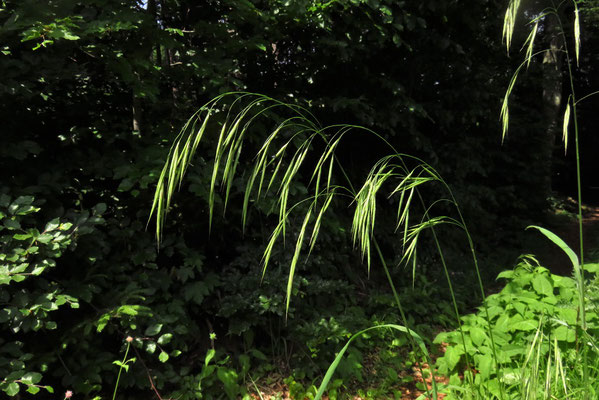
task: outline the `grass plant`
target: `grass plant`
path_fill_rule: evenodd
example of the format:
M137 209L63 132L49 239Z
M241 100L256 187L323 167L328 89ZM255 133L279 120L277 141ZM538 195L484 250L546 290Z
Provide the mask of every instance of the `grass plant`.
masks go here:
M187 168L214 116L218 114L227 115L220 125L211 178L209 201L210 225L215 209L218 186L223 190L222 206L226 208L233 183L238 177L237 170L242 154L244 140L256 120L275 111L280 115L284 115L267 136L256 154L251 157L255 163L245 178L245 192L242 208L242 225L247 224L250 204L255 204L273 194L277 200L270 211L278 220L263 254L263 274L267 270L275 245L290 235L288 226L293 217L302 221L300 227L294 231L295 244L289 269L286 293L286 309L290 304L294 279L298 263L312 252L323 222L330 207L353 207L353 221L351 227L351 237L370 271L373 255L377 257L391 287L405 331L414 351L422 353L425 363L433 365L427 350L418 343L417 335L408 324L408 318L399 298L386 261L376 237L376 224L377 208L381 196L397 199L396 228L399 247L403 249L402 261L411 266L413 276L417 275L417 252L419 240L424 232L430 232L450 287L452 283L440 240L437 236L435 228L441 225L455 226L463 231L472 256L482 298L485 294L472 239L451 189L433 167L418 158L399 152L379 135L367 128L350 125L337 125L322 127L306 109L258 94L244 93L230 93L218 97L204 106L189 120L176 140L160 177L152 209L157 219L156 235L159 240L174 193L181 184ZM391 154L376 161L364 181L357 189L335 154L343 138L350 133L374 135L387 145ZM308 195L292 204L290 194L300 171L311 171ZM427 202L419 189L426 184L438 184L448 193L445 198ZM456 210L455 216L442 215L437 211L448 204ZM459 322L458 306L452 289L450 289L455 314ZM434 378L431 396L436 398L438 392ZM314 165L305 167L306 160L316 160ZM226 101L229 97L234 99L228 107ZM489 328L488 335L493 341L493 333Z
M269 213L277 219L263 254L263 275L267 272L276 245L291 240L293 245L286 290L286 310L292 299L294 278L300 263L311 255L329 210L353 208L351 238L369 270L377 258L391 287L403 325L385 325L369 327L353 335L328 369L315 397L322 398L337 366L353 340L371 329L391 329L406 334L414 352L419 352L426 363L432 365L431 357L420 335L411 327L390 274L388 264L377 240L376 220L381 198L392 199L397 203L396 218L397 246L403 250L402 262L411 265L412 275L416 277L418 243L424 232L431 233L451 294L458 330L437 337L451 345L437 364L441 372L450 376L450 383L439 390L431 367L432 387L426 397L437 399L441 389L450 399L515 399L594 398L599 359L593 333L599 328L599 314L587 311L588 294L585 288L585 271L595 271L583 260L582 208L577 107L578 102L574 90L571 56L560 19L571 92L564 113L563 133L564 149L568 149L569 123L572 119L576 157L580 246L578 255L553 233L541 227L532 226L567 253L573 267L574 279L555 276L526 257L517 270L502 274L510 282L500 294L486 297L472 238L450 187L431 165L417 158L400 152L382 137L368 128L342 124L322 127L308 109L254 93L226 93L210 101L188 120L173 145L159 179L151 211L156 220L156 237L160 240L173 199L206 134L217 133L208 199L210 228L217 208L225 210L231 202L232 187L244 181L244 196L241 207L241 223L244 228L250 219L250 207L262 203L270 204ZM460 316L441 242L435 229L442 225L453 226L464 232L484 303L477 315ZM359 186L353 182L336 153L348 134L366 134L380 139L389 149L389 154L376 161ZM549 7L531 21L532 29L525 43L525 58L510 82L501 108L502 140L507 136L509 123L509 99L522 69L545 50L535 52L534 48L540 21L545 18L559 18L558 7ZM264 136L255 153L249 155L254 164L244 174L238 170L248 155L248 136L256 143L254 124L271 120L277 121L271 131ZM509 52L521 1L512 0L507 9L503 34ZM446 194L444 198L430 201L420 192L423 185L440 185ZM574 44L576 64L580 53L580 25L577 4L575 0ZM298 200L293 194L296 182L308 180L308 192ZM450 204L454 215L442 213Z

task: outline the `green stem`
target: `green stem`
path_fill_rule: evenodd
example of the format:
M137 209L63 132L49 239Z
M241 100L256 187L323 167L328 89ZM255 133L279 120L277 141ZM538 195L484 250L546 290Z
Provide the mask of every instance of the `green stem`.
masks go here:
M410 329L408 325L408 321L401 305L400 299L394 284L382 252L375 238L373 238L373 243L382 265L395 300L403 322L406 328ZM438 398L436 382L432 360L428 354L424 354L426 360L429 366L431 376L432 388L434 399ZM418 349L414 339L411 335L407 335L415 351ZM419 365L420 372L423 378L425 377L423 368ZM427 396L429 396L428 384L427 386L425 382L425 387L427 392Z
M120 379L121 374L125 364L127 360L128 353L131 345L131 341L127 340L127 346L126 350L125 355L122 362L121 363L117 377L117 378L113 395L112 400L115 400Z
M379 257L391 289L404 326L409 329L408 321L403 309L400 299L381 250L377 240L373 238L373 243L376 251ZM432 387L434 398L438 399L436 382L432 360L428 354L425 354L425 358L428 362L431 373ZM357 192L354 187L349 176L337 158L335 157L336 163L340 169L343 176L348 183L350 192L355 196ZM408 335L409 340L414 352L418 351L418 347L412 335ZM396 153L398 153L390 143L383 139ZM429 392L428 385L425 384L425 388L427 392L427 397ZM421 373L424 379L423 369L419 367ZM376 137L380 137L379 135L375 133Z
M582 329L586 334L587 327L586 320L585 288L584 273L582 268L584 265L584 252L583 229L582 201L581 176L579 138L579 132L577 114L577 105L572 67L572 62L569 53L567 40L561 19L558 15L559 23L563 40L568 70L568 75L572 100L572 115L574 123L575 145L576 167L578 206L578 216L579 238L580 245L579 249L580 263L576 272L578 282L579 298L579 306ZM588 367L587 352L583 350L583 387L587 388L589 383L588 380ZM585 392L582 399L588 399L589 395Z

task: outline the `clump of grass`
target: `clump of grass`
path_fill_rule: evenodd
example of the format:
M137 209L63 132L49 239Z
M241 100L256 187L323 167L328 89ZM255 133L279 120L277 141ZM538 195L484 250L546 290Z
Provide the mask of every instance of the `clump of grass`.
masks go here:
M151 213L156 219L156 235L159 242L169 208L205 135L216 132L214 159L209 187L209 230L212 225L218 190L222 191L222 206L227 209L235 180L243 177L245 185L241 214L243 228L248 223L249 207L269 197L276 198L271 212L278 220L263 253L262 266L265 275L276 245L288 238L291 221L297 219L302 223L293 230L295 234L286 290L286 310L290 304L297 265L311 255L326 217L332 208L353 208L351 238L370 271L374 255L387 276L403 325L385 325L367 328L352 337L331 365L317 393L317 400L323 395L339 361L353 340L371 329L394 329L407 335L414 351L419 351L427 363L431 364L429 353L418 333L409 325L406 311L402 306L384 256L377 241L376 220L380 197L397 197L396 223L398 246L403 249L402 261L411 265L413 277L417 274L417 252L419 239L424 232L430 232L447 280L458 325L455 343L465 364L464 383L454 381L446 390L467 398L512 398L515 392L522 398L548 398L555 395L573 396L576 390L567 387L573 380L567 371L573 360L564 358L564 352L541 327L553 316L543 314L538 320L518 373L504 367L495 338L496 334L487 302L482 304L480 319L490 351L484 358L487 375L494 371L493 385L476 374L468 354L476 356L476 344L471 339L472 329L466 332L459 314L447 263L435 229L441 225L452 225L463 231L470 250L482 297L485 293L471 236L451 189L433 167L418 158L399 152L382 137L368 128L352 125L321 126L308 109L255 93L226 93L210 101L191 117L175 140L158 182ZM576 362L581 361L580 381L585 388L597 373L595 348L588 345L590 337L587 325L583 249L578 120L576 107L579 101L575 96L570 53L566 42L564 46L569 75L571 92L564 112L563 129L564 151L568 149L570 124L573 120L578 189L578 210L580 226L580 252L579 257L555 235L543 228L534 227L567 253L575 271L577 315ZM350 178L336 154L342 140L349 134L367 134L378 138L388 146L389 155L376 161L364 181L357 185ZM522 69L529 67L533 58L546 52L534 50L539 23L543 18L560 17L557 8L549 7L531 21L532 28L525 43L525 58L511 79L501 107L502 141L507 137L509 122L509 99ZM247 154L247 138L254 122L279 114L278 121L251 156L253 161L248 173L240 174L243 154ZM503 34L509 52L521 0L511 0L505 16ZM427 201L420 190L422 185L439 184L447 194L444 198ZM305 170L310 171L307 195L295 202L291 193L294 182L306 178ZM574 36L575 58L578 64L580 49L580 27L578 7L574 0ZM450 204L456 212L454 217L438 212L439 204ZM436 399L439 392L433 375L433 388L427 395ZM517 382L512 382L513 375L522 378Z
M406 311L402 306L384 256L377 241L376 222L380 197L397 197L396 224L398 247L403 249L402 262L411 265L413 277L417 274L417 252L419 240L424 232L430 232L441 261L450 290L456 319L459 325L459 313L441 243L435 229L442 225L454 226L463 231L467 244L470 248L482 298L485 294L472 239L451 189L434 168L422 160L399 152L381 136L367 128L353 125L337 125L322 127L309 111L296 105L284 103L260 94L244 93L229 93L218 97L205 105L188 121L175 141L159 179L151 214L156 216L156 235L159 240L175 192L180 186L191 161L207 131L218 131L209 191L209 224L212 225L217 190L222 189L224 208L228 204L233 183L239 176L240 160L245 149L244 142L254 122L276 113L281 116L272 131L267 134L255 153L251 155L253 164L244 176L245 186L242 208L242 227L248 222L249 205L258 203L268 196L275 196L276 202L270 213L277 215L277 223L271 234L263 254L263 274L266 273L275 246L285 240L292 217L302 221L295 237L286 290L286 306L288 310L292 294L292 286L298 264L312 253L324 220L332 207L353 209L351 237L370 271L374 255L385 272L404 326L384 326L407 333L414 351L419 351L430 366L431 360L417 333L409 325ZM389 147L389 155L377 160L361 184L355 186L335 153L344 137L350 134L365 134L376 137ZM293 202L290 192L296 179L302 179L300 171L310 170L308 192L300 201ZM420 190L422 185L438 184L447 192L447 197L427 202ZM437 210L442 206L446 209L447 203L455 208L455 217L444 215ZM224 117L213 130L211 123L217 115ZM437 390L434 378L431 396L436 397ZM489 337L493 339L493 332L489 330ZM308 166L308 160L317 160Z

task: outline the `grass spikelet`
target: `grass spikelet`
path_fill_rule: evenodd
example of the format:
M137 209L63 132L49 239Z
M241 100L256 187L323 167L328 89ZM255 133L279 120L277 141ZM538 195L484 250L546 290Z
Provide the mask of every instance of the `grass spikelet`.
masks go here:
M577 64L577 66L579 65L580 43L580 22L579 11L576 0L575 2L574 0L575 12L574 30L575 46L575 52Z
M518 10L520 6L520 0L511 0L506 11L504 18L503 31L502 38L505 42L506 48L509 54L509 52L511 45L516 18Z
M525 44L529 44L528 45L525 57L527 62L526 67L528 68L532 59L532 52L534 47L534 43L538 29L539 22L538 18L534 26L529 35Z
M312 212L312 208L311 206L305 216L303 223L299 232L292 261L289 269L289 273L287 285L286 300L286 307L285 309L287 318L290 303L291 296L292 294L293 280L295 273L296 268L299 258L304 238L307 228L308 223L311 217Z
M563 135L562 139L564 144L564 149L565 153L567 153L568 143L568 130L570 118L571 109L570 105L570 101L569 100L564 114L563 123Z

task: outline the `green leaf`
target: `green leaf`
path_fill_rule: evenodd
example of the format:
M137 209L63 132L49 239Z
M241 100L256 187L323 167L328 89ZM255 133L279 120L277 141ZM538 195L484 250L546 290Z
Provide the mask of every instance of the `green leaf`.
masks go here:
M54 219L47 223L44 229L45 232L49 232L54 230L58 228L60 225L60 223L59 218L54 218Z
M31 393L32 394L37 394L40 390L40 388L36 386L32 385L31 385L27 387L27 392Z
M99 318L97 328L97 332L102 332L102 331L110 320L110 315L107 313L105 313Z
M15 382L11 382L4 390L8 396L15 396L19 391L19 384Z
M447 365L448 371L451 371L456 367L460 360L462 355L464 354L464 351L462 347L456 346L451 346L449 347L448 347L445 353L444 357L447 361Z
M573 343L576 339L576 334L574 329L573 329L563 325L558 327L553 331L553 336L559 341L563 341Z
M513 331L532 331L536 329L537 329L538 323L537 321L533 320L524 320L513 324L510 326L510 330Z
M128 372L129 366L127 363L123 363L122 361L116 360L117 361L113 361L113 365L114 364L125 370L127 372Z
M216 353L214 349L209 349L206 354L204 363L206 367L214 357Z
M27 372L21 379L24 383L29 384L35 384L39 383L42 377L43 376L39 373L35 372Z
M155 342L151 341L147 343L146 350L148 353L153 354L155 351L157 346Z
M223 383L226 394L229 399L232 400L236 399L239 392L239 385L237 384L238 374L233 370L228 368L220 367L217 371L217 375L220 381Z
M158 344L163 345L168 344L171 340L173 336L171 333L166 333L162 335L161 335L158 340Z
M514 271L512 270L505 270L507 271L502 271L502 272L498 274L497 279L510 279L513 277L514 273Z
M11 219L6 219L3 221L3 225L10 230L21 229L21 226L19 222L15 220Z
M487 340L487 336L483 328L477 327L471 327L470 330L470 334L472 341L476 346L480 346L481 345Z
M591 273L595 273L599 272L599 263L586 263L583 265L583 269Z
M163 363L167 361L169 359L169 355L166 352L162 351L159 355L159 361Z
M577 256L573 250L560 238L556 235L550 231L544 228L537 226L532 225L525 228L528 229L533 228L538 230L555 244L566 253L575 269L579 268L579 260Z
M150 326L146 329L145 334L147 336L154 336L158 334L161 330L163 326L163 324L161 324L157 323Z
M543 275L538 274L533 278L532 283L534 289L537 293L545 296L549 296L553 294L553 286L547 277Z
M493 368L493 358L492 354L486 354L482 355L476 355L475 360L478 368L484 380L489 378Z
M132 316L136 316L138 313L136 306L128 305L123 305L117 309L117 314L124 314Z
M42 234L36 238L36 241L41 242L39 243L45 244L49 243L53 238L53 235L45 233L46 234Z

